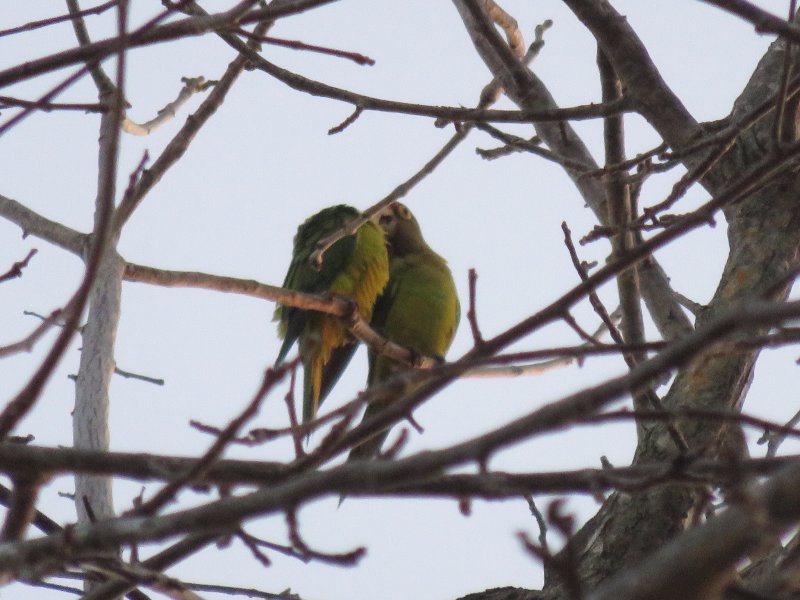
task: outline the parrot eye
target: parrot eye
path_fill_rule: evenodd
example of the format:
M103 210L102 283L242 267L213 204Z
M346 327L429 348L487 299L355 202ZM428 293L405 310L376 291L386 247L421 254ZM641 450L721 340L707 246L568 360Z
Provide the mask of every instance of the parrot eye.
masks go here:
M386 229L394 220L394 216L391 214L382 214L379 219L379 224L382 228Z
M398 203L394 206L398 215L405 220L411 220L413 217L411 213L407 207L402 204Z

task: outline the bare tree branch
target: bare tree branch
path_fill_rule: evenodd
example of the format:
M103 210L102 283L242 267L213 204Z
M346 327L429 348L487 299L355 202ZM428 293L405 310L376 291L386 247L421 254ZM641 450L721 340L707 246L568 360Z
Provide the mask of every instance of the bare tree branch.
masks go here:
M638 565L611 579L592 594L591 598L598 600L610 599L646 598L657 600L670 598L703 599L718 596L722 590L733 582L733 567L752 550L772 537L784 533L800 516L796 510L800 501L800 468L796 466L784 469L765 484L751 491L743 504L732 507L703 526L687 532Z
M74 13L30 22L20 26L4 30L0 33L0 37L6 36L50 26L62 22L76 18ZM77 15L81 17L100 14L117 5L117 0L112 0L88 9L79 12Z
M752 23L757 31L763 33L777 33L797 43L800 42L800 26L772 14L745 0L701 0L738 16Z
M163 43L185 37L202 35L210 31L227 28L234 24L241 24L282 17L335 1L333 0L299 0L283 5L279 8L266 8L247 12L256 0L243 0L229 10L204 17L193 17L156 27L145 26L131 33L123 45L129 49L159 43ZM8 68L0 72L0 88L5 86L71 65L89 62L100 62L116 53L122 45L119 39L115 37L85 46L30 61L21 66Z
M770 323L800 315L800 301L786 304L758 303L742 307L702 327L686 339L674 343L655 357L640 364L629 373L597 387L580 392L545 407L494 431L444 450L422 453L402 460L350 464L324 471L316 471L241 497L225 498L201 507L175 512L163 517L126 517L76 527L67 538L64 534L52 535L46 538L0 547L0 571L5 579L24 566L51 567L82 551L98 550L136 541L153 541L181 533L224 533L231 522L271 513L321 495L330 494L333 489L348 494L357 489L359 482L370 481L375 487L396 485L405 478L415 478L432 471L473 461L483 461L495 450L595 412L651 377L685 362L703 350L705 342L723 337L743 326ZM360 439L358 430L373 426L387 414L389 420L403 414L417 400L429 396L442 382L431 382L409 397L390 406L376 418L362 424L344 438ZM789 513L792 519L800 518L799 513ZM800 506L800 502L789 505Z
M625 18L614 10L613 6L606 0L565 0L566 4L584 24L594 36L613 67L616 74L624 85L628 96L634 101L638 111L655 127L667 143L674 148L681 148L697 138L703 131L678 98L668 87L652 62L644 46Z
M38 214L13 199L0 195L0 215L17 225L23 230L23 236L33 235L82 257L85 250L87 236Z
M453 0L456 7L479 54L513 101L524 110L551 109L557 106L552 96L539 78L521 64L489 23L479 2L475 0ZM568 123L563 121L554 123L535 123L536 133L556 155L592 169L597 169L596 163L585 145ZM673 301L670 294L662 294L664 288L669 289L669 282L659 269L652 269L642 284L653 285L653 289L643 293L644 299L660 299L647 305L663 336L673 335L676 320L681 321L681 329L688 330L689 326L677 303ZM601 223L607 223L609 213L606 206L605 188L596 179L582 176L582 172L568 167L566 171L575 184L582 197L593 211Z

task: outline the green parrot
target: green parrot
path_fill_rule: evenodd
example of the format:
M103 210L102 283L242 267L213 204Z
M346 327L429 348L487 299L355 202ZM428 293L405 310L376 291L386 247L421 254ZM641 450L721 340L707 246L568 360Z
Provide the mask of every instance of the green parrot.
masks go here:
M334 294L352 298L362 318L369 322L372 315L374 303L388 281L388 257L383 231L375 222L367 222L354 234L340 239L325 252L320 269L308 262L318 242L361 213L354 208L346 205L338 205L321 210L300 225L294 238L293 256L282 287L314 294ZM275 365L283 361L293 344L297 340L304 371L303 422L307 422L315 417L320 405L340 377L356 349L357 343L339 318L321 313L278 304L273 318L279 322L279 334L284 340Z
M452 343L460 317L460 307L454 280L445 260L428 246L423 237L418 222L406 206L395 202L380 215L380 224L385 233L390 258L389 281L383 293L376 302L370 326L385 338L424 356L443 358ZM368 387L382 383L397 372L409 368L370 349ZM378 453L389 432L385 430L366 440L351 450L348 460L370 459ZM364 415L365 422L386 407L385 402L377 401L369 404Z

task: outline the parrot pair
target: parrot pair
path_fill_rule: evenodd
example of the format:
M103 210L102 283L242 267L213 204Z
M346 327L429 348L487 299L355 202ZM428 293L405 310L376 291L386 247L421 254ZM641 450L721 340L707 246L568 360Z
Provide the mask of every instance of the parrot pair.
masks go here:
M300 225L295 236L293 256L283 287L308 293L341 295L353 299L361 316L382 336L420 355L443 358L453 339L460 317L460 307L453 278L445 260L428 246L423 237L418 222L408 208L395 202L378 215L378 223L368 221L354 234L340 239L326 251L320 269L309 262L318 242L360 214L355 208L343 204L323 209ZM342 321L330 315L279 305L274 313L283 342L276 363L281 363L296 340L304 370L303 420L307 422L315 417L320 405L336 383L355 352L357 344ZM379 385L407 366L369 349L368 387ZM386 430L364 441L352 449L348 460L369 459L378 453L388 434ZM363 419L368 419L384 408L385 403L373 402L368 405Z

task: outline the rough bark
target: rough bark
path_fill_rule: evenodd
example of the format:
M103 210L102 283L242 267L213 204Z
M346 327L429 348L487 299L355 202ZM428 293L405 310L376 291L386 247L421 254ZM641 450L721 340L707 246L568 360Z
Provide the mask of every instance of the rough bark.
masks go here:
M723 208L728 222L730 251L714 297L696 323L701 325L740 302L755 298L784 301L788 292L787 275L799 268L800 230L800 181L789 171L738 203ZM574 575L585 589L593 589L606 580L620 581L630 569L683 532L693 520L693 509L702 503L708 489L675 485L634 495L613 493L599 511L573 539L577 554ZM659 76L642 45L625 20L605 0L565 0L597 39L638 110L676 151L698 140L703 131ZM700 356L680 371L663 402L667 408L692 407L738 411L748 388L759 352L758 348L731 353ZM503 60L495 34L476 15L481 3L454 0L480 53L495 74L501 77L512 100L529 109L532 102L549 101L539 90L542 84L531 73L509 68L510 59ZM713 194L719 193L772 151L771 118L765 118L749 129L700 182ZM678 424L693 454L736 457L744 450L738 429L705 421L687 421ZM773 43L737 102L731 119L735 120L769 98L776 91L783 59L784 43ZM663 425L650 425L640 441L633 461L638 464L675 459L680 455ZM553 132L537 127L537 132L548 145L555 144L565 152L582 146L568 129ZM565 594L563 573L546 566L546 596L557 597ZM503 589L469 596L484 599L537 597L533 592ZM577 182L581 192L597 213L601 193ZM735 565L734 557L705 572L709 581ZM686 159L687 169L699 164L708 154L702 151ZM764 333L765 328L755 328L741 335ZM659 271L656 262L649 263L649 274ZM674 306L661 314L676 316ZM657 277L657 285L663 285L667 277Z
M76 396L73 417L74 448L90 450L108 450L110 439L109 426L109 390L115 367L114 356L114 347L120 315L121 299L122 264L114 249L110 248L101 263L97 279L90 296L88 318L83 330L80 364L76 382ZM75 501L80 522L90 522L89 507L96 519L110 518L114 514L111 478L86 475L76 475Z

